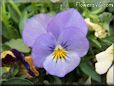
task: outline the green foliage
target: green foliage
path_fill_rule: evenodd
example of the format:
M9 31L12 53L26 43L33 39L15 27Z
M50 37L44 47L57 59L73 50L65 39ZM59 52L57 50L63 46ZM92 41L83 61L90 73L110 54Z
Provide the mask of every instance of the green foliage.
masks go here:
M10 79L2 83L2 85L32 85L34 84L30 81L26 79L17 78L13 78L11 79Z
M22 33L24 26L28 16L27 17L27 13L28 12L24 11L21 16L20 18L19 25L19 29L20 33Z
M103 13L99 15L99 17L100 21L105 29L109 31L110 27L109 29L109 25L112 19L113 18L111 13L107 12L103 12Z
M93 67L90 65L86 63L81 63L80 66L81 71L85 73L86 75L90 77L94 80L100 82L101 82L101 78L100 75L99 75L95 72L95 68L94 70Z
M7 39L18 38L19 36L19 34L16 28L13 27L15 26L11 25L10 17L10 13L9 12L8 13L6 9L6 5L3 1L2 6L2 17L1 15L2 19L1 17L4 27L3 25L2 32L3 30L3 36L7 38Z
M96 47L100 49L102 46L101 44L96 37L92 35L91 37L91 35L87 38L89 38L91 45Z
M11 40L10 41L5 43L6 46L7 44L10 48L14 48L22 52L26 53L30 52L30 48L27 47L27 45L25 45L22 39L15 39L17 40L13 39Z

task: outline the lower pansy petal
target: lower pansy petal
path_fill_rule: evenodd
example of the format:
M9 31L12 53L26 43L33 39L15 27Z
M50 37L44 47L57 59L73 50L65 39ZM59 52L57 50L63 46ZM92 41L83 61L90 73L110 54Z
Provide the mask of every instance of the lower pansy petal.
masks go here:
M89 47L89 43L86 37L87 36L84 36L82 32L81 33L80 29L77 28L76 30L75 27L70 27L70 28L61 33L60 37L59 38L59 42L63 47L69 51L70 50L74 51L81 57L82 57L87 54Z
M69 52L67 58L66 59L62 58L57 60L53 59L53 54L52 54L47 57L46 58L46 59L43 64L44 68L49 74L54 75L59 77L63 77L68 73L72 71L79 65L80 61L80 57L78 56L79 55L73 52Z
M31 48L34 43L37 37L41 35L41 34L46 32L46 29L48 24L52 18L52 17L46 14L38 14L40 15L36 15L27 20L26 25L25 23L24 29L22 34L24 42L29 46L30 46Z
M42 34L41 36L37 38L32 49L32 55L33 61L35 65L35 66L40 67L42 68L43 66L42 67L43 62L48 55L51 54L55 46L56 42L56 41L53 35L51 34L45 33L47 34Z

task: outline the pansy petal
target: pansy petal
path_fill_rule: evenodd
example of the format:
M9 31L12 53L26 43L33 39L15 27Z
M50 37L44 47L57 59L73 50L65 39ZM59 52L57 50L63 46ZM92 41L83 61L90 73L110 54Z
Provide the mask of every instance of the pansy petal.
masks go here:
M40 15L36 15L27 20L26 25L25 23L24 29L22 34L24 42L29 46L31 47L35 41L37 37L41 35L41 34L46 32L46 29L49 22L52 18L52 17L46 14L38 14Z
M76 27L72 27L68 29L67 29L63 32L61 34L59 38L59 42L66 50L70 51L74 51L81 57L82 57L87 54L89 47L89 43L85 35L84 37L83 35L80 30L81 29L73 29Z
M57 61L53 59L53 54L52 54L45 58L47 59L45 60L43 65L46 70L49 74L54 75L59 77L63 77L68 73L72 71L78 66L80 62L80 58L79 58L78 54L77 54L73 52L69 52L68 55L69 56L65 59L61 58L63 59L58 59Z
M98 62L109 61L110 62L110 66L113 61L113 54L109 53L110 52L102 51L104 52L100 52L100 53L96 55L96 59Z
M65 28L70 27L76 27L77 30L77 28L82 30L80 31L85 35L86 35L88 30L87 27L87 26L84 19L76 9L72 8L69 9L63 12L57 14L49 23L48 27L47 27L49 32L51 32L58 38L59 35Z
M103 74L106 73L111 65L111 63L107 61L102 60L104 61L103 62L99 62L95 64L95 68L97 73L99 74Z
M96 55L96 57L97 63L95 64L96 72L100 74L103 74L107 72L109 68L112 64L114 58L113 57L113 53L114 49L113 51L113 45L112 45L104 51L99 53L99 54ZM102 68L103 68L103 69L102 70Z
M11 52L16 56L16 60L21 62L27 70L28 72L31 76L35 76L34 72L32 72L31 68L30 70L30 65L25 61L24 56L22 53L15 49L11 49Z
M30 56L25 56L25 61L29 64L31 71L33 71L36 77L37 75L38 77L39 73L37 69L36 69L33 63L32 57Z
M40 67L42 68L43 66L42 65L45 59L48 55L52 53L56 43L55 37L51 34L46 33L44 34L43 34L37 38L32 49L32 56L33 62L35 66Z
M106 77L107 75L107 84L112 85L114 85L114 65L109 69L109 72L108 70Z

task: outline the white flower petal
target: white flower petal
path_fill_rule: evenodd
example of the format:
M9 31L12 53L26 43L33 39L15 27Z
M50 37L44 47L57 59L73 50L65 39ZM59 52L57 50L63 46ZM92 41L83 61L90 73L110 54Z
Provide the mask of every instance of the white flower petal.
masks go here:
M103 74L107 72L109 67L111 66L111 63L106 61L102 62L99 62L95 64L96 72L99 74Z
M113 84L114 86L114 64L109 70L107 73L107 84L112 85Z
M95 31L95 36L99 38L105 38L108 34L104 28L100 25L96 23L91 22L90 19L91 18L86 18L85 20L87 25L88 25L90 31Z
M109 68L112 64L113 60L114 47L113 43L111 46L104 51L96 55L96 57L97 63L95 64L96 72L100 74L102 74L106 73Z

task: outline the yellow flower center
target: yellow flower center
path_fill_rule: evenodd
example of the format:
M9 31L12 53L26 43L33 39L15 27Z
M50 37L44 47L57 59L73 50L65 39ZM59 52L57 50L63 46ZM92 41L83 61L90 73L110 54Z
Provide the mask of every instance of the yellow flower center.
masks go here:
M67 51L64 50L66 49L64 49L59 45L58 44L53 53L53 59L57 59L56 60L64 58L65 60L67 56Z

